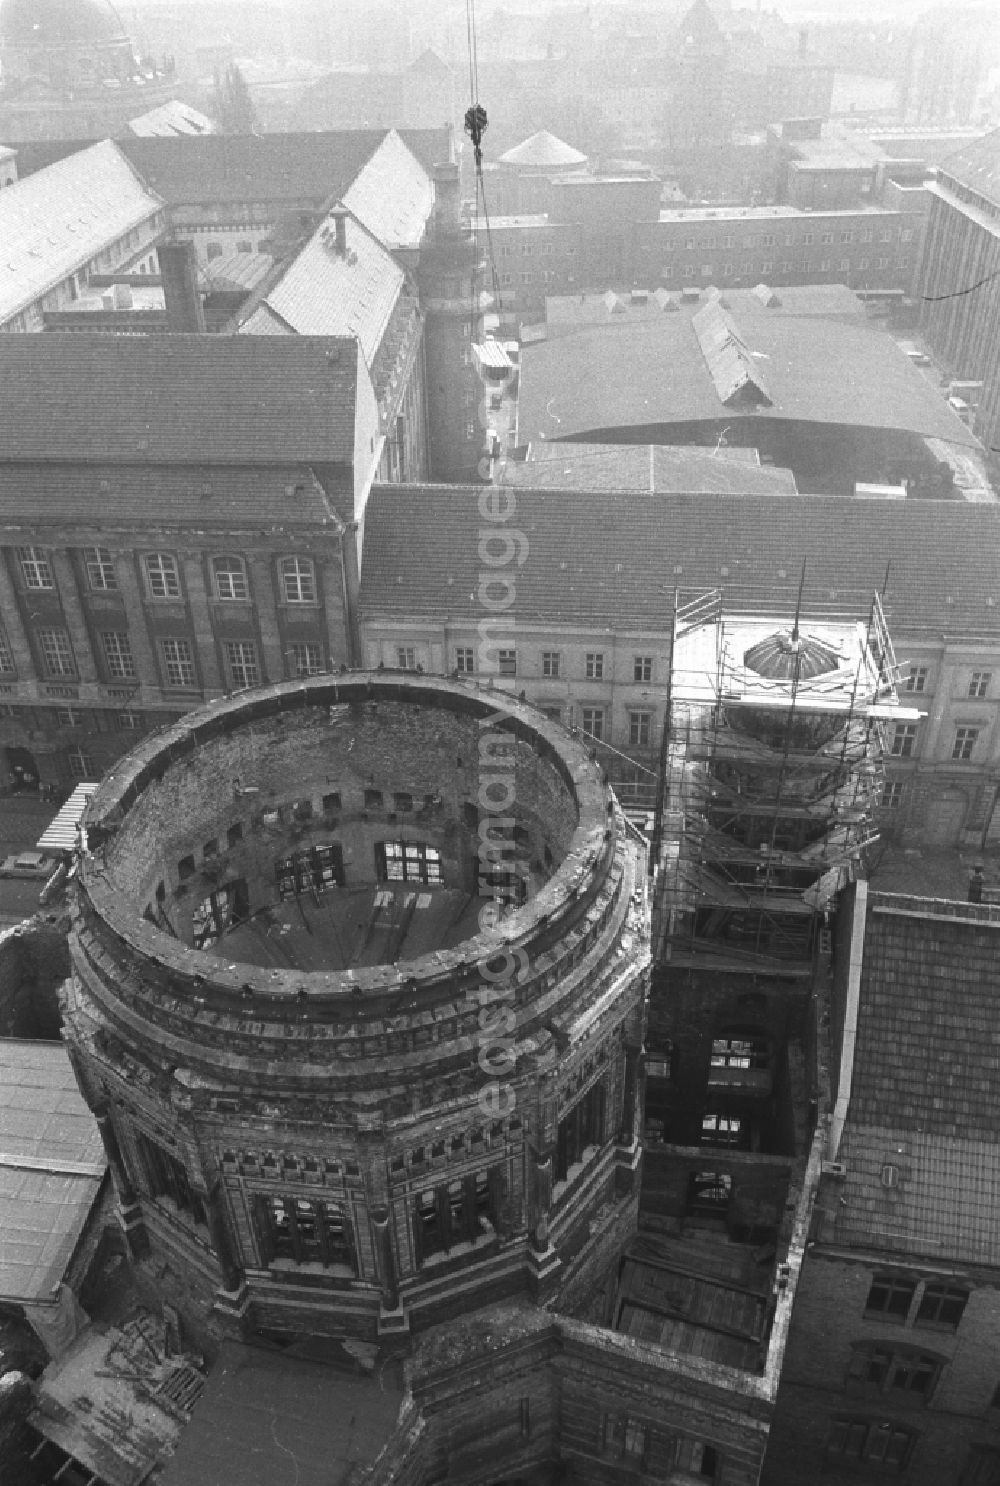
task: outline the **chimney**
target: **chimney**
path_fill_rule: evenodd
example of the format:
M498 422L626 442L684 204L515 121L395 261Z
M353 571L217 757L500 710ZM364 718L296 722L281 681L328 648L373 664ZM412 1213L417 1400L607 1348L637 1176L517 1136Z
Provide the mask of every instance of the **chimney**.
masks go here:
M436 235L451 236L460 235L462 231L459 165L453 161L434 165L432 169L435 192L435 205L434 226Z
M335 250L338 256L346 257L347 252L346 229L348 210L339 202L331 211L335 230Z
M201 299L198 291L196 258L194 244L188 241L161 244L157 250L166 311L168 329L169 333L205 333L205 322Z

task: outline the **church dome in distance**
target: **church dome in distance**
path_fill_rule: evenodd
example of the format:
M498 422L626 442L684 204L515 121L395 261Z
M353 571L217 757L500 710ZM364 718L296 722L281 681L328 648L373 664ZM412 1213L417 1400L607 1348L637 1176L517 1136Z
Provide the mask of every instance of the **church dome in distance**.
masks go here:
M841 662L835 650L814 637L794 638L787 630L779 630L748 649L744 655L744 664L767 680L792 680L797 672L799 680L804 680L836 670Z
M587 164L587 156L547 131L541 130L499 157L499 163L541 169L571 169Z
M128 40L121 21L109 0L0 0L0 46L23 48L56 48L73 45L101 45Z

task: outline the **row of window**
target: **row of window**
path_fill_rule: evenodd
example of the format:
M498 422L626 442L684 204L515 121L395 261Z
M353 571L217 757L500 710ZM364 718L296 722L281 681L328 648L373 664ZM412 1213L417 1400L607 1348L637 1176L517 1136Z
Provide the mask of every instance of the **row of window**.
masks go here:
M720 264L687 262L677 271L668 263L661 271L663 280L668 282L676 276L686 283L702 278L706 279L739 277L750 278L761 277L765 279L776 273L783 275L797 274L805 275L815 271L818 267L807 260L763 260L758 263L748 259L744 264L729 262ZM851 258L824 259L819 262L818 271L822 273L837 271L849 273L853 268L860 272L872 270L885 271L890 267L890 258L883 256L874 259L864 256L852 264ZM908 260L904 258L896 261L897 270L908 268Z
M955 729L950 758L954 761L971 761L973 757L982 729L974 726L960 726ZM910 757L914 756L919 727L918 723L895 724L890 744L890 754L895 757Z
M914 1314L914 1302L917 1295L918 1283L916 1279L891 1274L875 1275L871 1284L865 1307L864 1316L903 1324L910 1318L915 1326L931 1326L956 1331L963 1315L971 1292L963 1286L943 1281L925 1282Z
M149 552L141 555L141 565L147 596L151 599L181 599L183 595L179 562L174 553ZM277 559L280 589L284 602L291 604L316 604L318 595L315 566L311 558L287 556ZM226 554L210 558L212 596L219 601L250 601L250 588L245 560L240 555ZM51 557L47 550L32 545L15 549L22 583L30 591L54 590L56 586ZM107 548L97 546L82 549L81 560L89 588L95 592L119 591L119 579L115 558Z
M610 670L607 665L605 652L584 652L583 678L590 680L610 679ZM562 652L552 650L541 652L541 674L546 680L569 676ZM650 683L653 678L654 657L650 655L634 655L632 661L632 681L639 683ZM455 670L460 674L474 674L476 670L476 652L474 647L459 646L455 652ZM500 676L515 677L518 673L517 651L512 649L498 651L498 667ZM404 669L415 669L415 646L398 646L397 651L397 664Z
M873 1419L854 1416L837 1416L831 1422L826 1443L826 1455L834 1460L854 1463L867 1474L874 1472L884 1475L900 1475L908 1465L919 1436L917 1431L883 1419ZM996 1446L975 1444L970 1447L960 1475L956 1478L958 1486L1000 1486L1000 1450Z
M830 245L836 241L842 244L878 242L884 244L893 242L893 230L889 228L878 229L866 228L854 229L844 228L837 231L826 229L818 233L812 229L798 234L790 232L780 234L768 233L746 235L738 240L732 235L726 235L717 239L712 236L697 239L693 237L675 241L668 240L658 245L663 252L682 248L687 251L742 248L751 249L758 246L765 248L781 245L791 247L798 245L807 246L817 243ZM913 241L913 229L903 228L898 236L901 242Z
M922 693L926 691L930 673L930 667L925 665L912 665L904 679L903 690L910 693ZM966 694L969 698L980 699L988 697L992 679L992 672L984 670L973 670L970 675Z
M78 668L68 631L59 627L43 627L32 631L43 675L50 680L78 679ZM161 638L158 642L158 652L164 684L169 688L198 689L195 647L187 638ZM229 686L235 690L260 685L263 676L256 642L249 640L227 640L222 642L222 653ZM138 681L138 674L130 635L125 631L100 631L100 654L106 678L111 681ZM301 641L290 644L286 653L288 676L296 678L323 673L325 669L323 646L318 642ZM0 633L0 674L15 675L16 671L12 650L5 636Z

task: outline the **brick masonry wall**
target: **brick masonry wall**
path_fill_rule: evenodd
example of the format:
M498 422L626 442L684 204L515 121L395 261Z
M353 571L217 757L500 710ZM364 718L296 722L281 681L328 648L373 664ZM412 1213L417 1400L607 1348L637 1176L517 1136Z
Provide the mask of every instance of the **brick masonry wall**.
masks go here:
M956 1480L972 1444L983 1444L996 1451L999 1439L988 1406L1000 1378L996 1355L996 1337L1000 1319L1000 1296L991 1275L974 1287L957 1331L913 1325L919 1291L905 1324L865 1318L864 1309L874 1274L889 1272L912 1280L935 1277L933 1273L899 1265L883 1268L870 1256L853 1261L814 1249L808 1249L799 1284L763 1480L765 1486L797 1486L805 1479L820 1479L834 1486L857 1480L857 1464L827 1455L825 1448L835 1416L889 1422L916 1437L902 1478L916 1486L937 1486ZM881 1393L849 1386L847 1376L853 1346L863 1342L915 1348L944 1358L943 1373L929 1398L894 1388Z

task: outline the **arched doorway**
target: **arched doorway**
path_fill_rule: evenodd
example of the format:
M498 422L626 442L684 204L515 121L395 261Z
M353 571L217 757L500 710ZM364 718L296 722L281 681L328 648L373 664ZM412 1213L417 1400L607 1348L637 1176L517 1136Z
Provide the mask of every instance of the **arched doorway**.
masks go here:
M929 801L925 817L924 838L926 844L939 847L956 846L968 808L968 801L965 792L956 785L946 788Z

